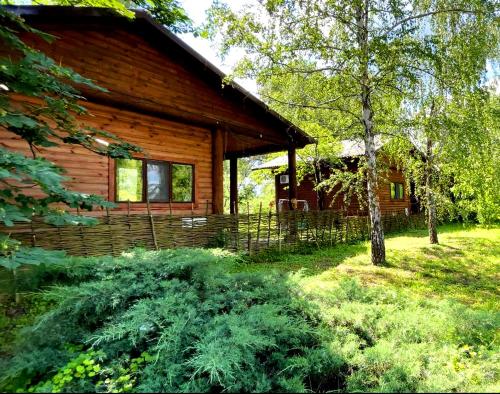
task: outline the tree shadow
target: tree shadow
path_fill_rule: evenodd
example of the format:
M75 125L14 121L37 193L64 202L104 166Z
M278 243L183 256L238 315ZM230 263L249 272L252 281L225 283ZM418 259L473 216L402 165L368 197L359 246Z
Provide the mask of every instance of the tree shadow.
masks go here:
M353 257L367 253L369 249L368 243L364 242L358 242L360 243L340 244L329 247L309 247L280 253L276 250L269 250L247 257L242 264L237 267L238 271L253 272L267 270L275 270L281 272L295 272L303 269L304 276L313 276L329 270L341 264L346 260Z
M500 296L497 285L499 263L493 264L483 261L498 255L498 245L491 240L482 238L469 238L464 236L448 238L447 242L459 244L461 248L445 243L423 247L410 251L396 251L399 253L392 253L387 265L387 270L378 273L382 280L398 288L406 288L411 287L426 295L443 298L452 298L468 304L489 304ZM480 256L487 256L482 260Z

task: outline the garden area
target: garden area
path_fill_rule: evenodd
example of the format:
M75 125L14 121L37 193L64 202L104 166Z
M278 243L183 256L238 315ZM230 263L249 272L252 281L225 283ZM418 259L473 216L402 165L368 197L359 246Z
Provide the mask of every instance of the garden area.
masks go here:
M425 230L412 230L387 237L387 264L377 268L369 262L369 242L363 242L320 249L308 248L285 254L266 251L250 257L217 249L133 250L118 257L66 258L61 262L33 267L23 274L39 287L21 299L20 303L2 303L1 324L2 331L0 391L99 392L285 391L290 392L319 391L473 391L494 392L499 390L498 346L498 267L500 260L500 229L451 224L439 227L441 244L429 246Z
M498 1L356 0L233 0L49 0L41 2L0 0L0 392L500 392L500 288L500 12Z

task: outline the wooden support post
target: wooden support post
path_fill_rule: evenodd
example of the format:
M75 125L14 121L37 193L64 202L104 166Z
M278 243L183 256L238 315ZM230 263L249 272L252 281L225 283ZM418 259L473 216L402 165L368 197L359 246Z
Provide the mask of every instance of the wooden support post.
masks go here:
M296 163L296 150L294 146L288 148L288 162L289 184L289 209L294 211L297 207L297 186Z
M223 131L218 127L212 132L212 202L213 200L212 206L213 214L223 214L223 176L224 144Z
M230 161L230 214L236 214L238 210L238 172L237 174L238 168L238 158L231 158Z

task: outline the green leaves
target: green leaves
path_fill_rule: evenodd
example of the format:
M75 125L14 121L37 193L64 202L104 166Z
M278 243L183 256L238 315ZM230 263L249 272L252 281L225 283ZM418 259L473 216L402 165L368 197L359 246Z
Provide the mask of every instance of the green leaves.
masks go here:
M33 155L32 159L4 148L0 148L0 181L2 185L0 192L0 223L11 227L17 221L30 221L33 216L42 216L46 221L55 225L78 224L96 224L96 219L67 213L55 204L63 204L70 208L90 210L97 206L106 207L115 206L101 197L68 190L64 185L63 169L44 159L36 156L39 147L49 148L63 144L80 145L97 154L118 158L129 158L133 152L140 152L140 148L125 141L108 132L79 125L78 116L87 113L86 109L78 103L83 99L76 86L83 86L105 93L106 89L96 85L93 81L55 62L44 54L26 45L18 36L19 32L28 32L40 35L49 41L53 38L27 26L21 18L0 7L0 41L12 52L0 59L0 126L25 140ZM105 137L107 141L100 143L98 137ZM22 95L23 99L19 100L13 95ZM115 1L119 5L126 11L122 4Z
M53 264L63 264L65 261L66 255L64 251L50 251L40 248L35 248L19 247L16 251L5 256L0 255L0 266L1 266L9 270L14 270L23 265L39 265L44 264L48 265ZM9 246L9 250L13 249Z

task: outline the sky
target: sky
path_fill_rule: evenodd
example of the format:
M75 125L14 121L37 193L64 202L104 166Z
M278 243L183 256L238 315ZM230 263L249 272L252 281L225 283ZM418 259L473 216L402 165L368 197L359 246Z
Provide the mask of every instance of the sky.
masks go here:
M226 74L231 72L234 66L240 58L242 52L238 50L232 50L229 54L223 61L218 55L218 50L210 40L199 37L195 37L190 33L188 34L179 34L179 37L209 61L216 66ZM180 0L180 3L194 23L197 26L205 22L207 9L211 6L213 0ZM237 82L253 94L257 95L257 86L255 81L247 79L236 79ZM248 0L233 0L227 1L233 9L238 10L243 4L248 3Z
M218 56L218 50L210 40L199 37L195 37L190 33L188 34L178 34L184 41L209 61L220 69L225 73L230 73L240 57L242 52L238 50L232 50L227 57L223 60ZM188 15L193 21L195 26L202 24L205 21L207 9L211 6L213 0L180 0L180 4L184 7ZM487 64L486 84L494 88L497 94L500 94L500 88L499 65ZM254 80L246 79L236 79L237 82L250 92L257 96L257 86ZM231 0L226 2L235 10L240 9L242 5L249 2L249 0Z

